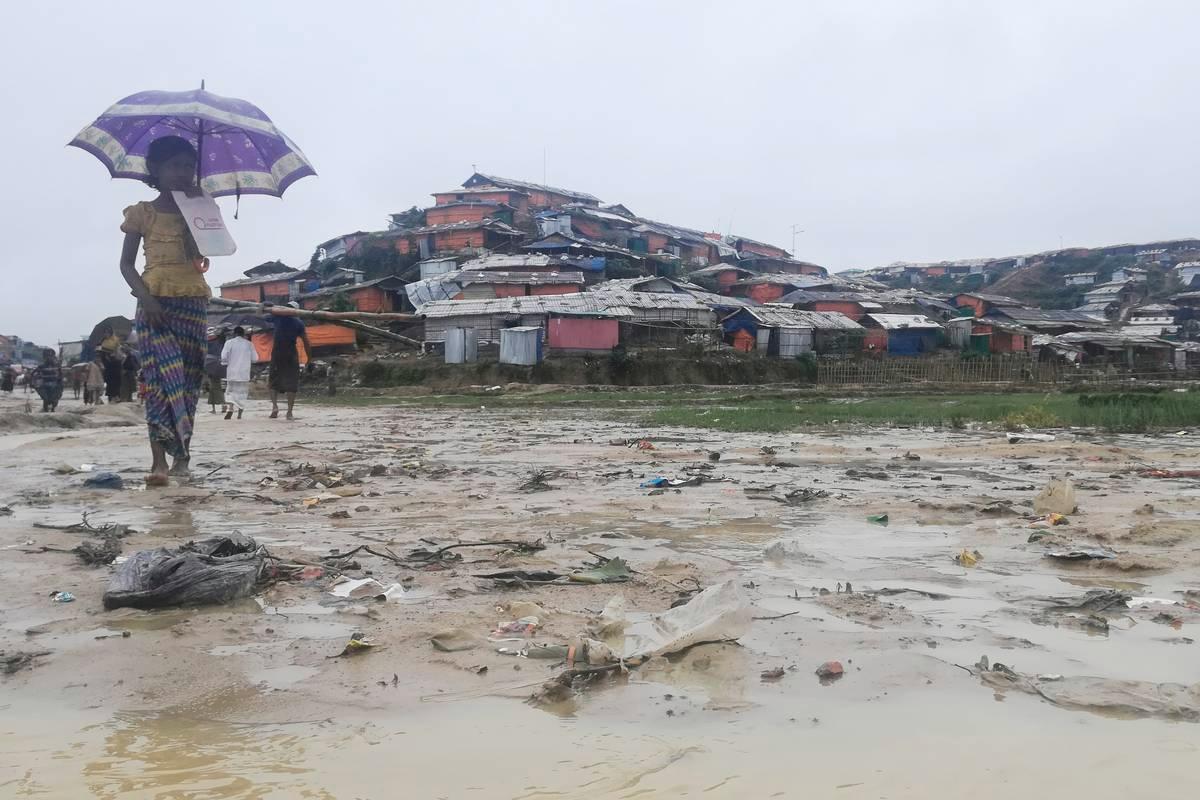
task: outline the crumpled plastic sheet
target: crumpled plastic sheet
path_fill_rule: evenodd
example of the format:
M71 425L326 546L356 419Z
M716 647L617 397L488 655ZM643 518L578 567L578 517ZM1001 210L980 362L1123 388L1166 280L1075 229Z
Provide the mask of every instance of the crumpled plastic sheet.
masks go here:
M735 640L745 633L751 622L750 604L736 582L729 581L708 587L685 604L651 617L647 620L631 622L626 629L623 652L623 659L642 658L676 653L701 643Z
M266 553L252 538L236 533L188 543L177 549L162 548L137 552L120 565L112 577L103 598L104 607L109 610L124 607L151 609L184 605L218 604L249 596L253 593L266 564Z
M1174 683L1162 683L1083 676L1066 677L1029 675L999 671L979 671L979 675L985 683L996 688L1014 689L1037 695L1058 706L1081 709L1107 714L1150 717L1189 721L1200 721L1200 682L1189 685Z

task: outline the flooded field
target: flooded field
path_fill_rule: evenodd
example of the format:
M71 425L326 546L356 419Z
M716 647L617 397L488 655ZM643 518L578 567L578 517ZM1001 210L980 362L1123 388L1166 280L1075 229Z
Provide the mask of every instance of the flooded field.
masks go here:
M131 798L767 798L1155 798L1192 796L1200 789L1200 479L1177 474L1200 468L1200 435L1120 436L1055 431L1054 441L1010 443L1001 432L850 427L758 434L644 426L638 410L302 407L298 423L199 415L191 483L153 492L141 488L148 456L135 408L106 407L70 427L13 422L18 401L3 397L0 419L0 539L0 646L11 673L0 675L0 796ZM187 609L105 611L101 600L114 566L86 567L72 551L88 532L41 527L79 524L86 513L92 526L120 523L135 531L119 540L122 554L240 531L288 564L320 566L232 603ZM499 654L594 634L602 608L621 595L632 625L695 599L697 589L727 583L743 604L745 624L735 641L707 643L564 687L564 659ZM627 582L539 584L532 574L586 571L607 559L623 559L633 573ZM1073 483L1078 510L1056 524L1032 505L1049 480L1066 477ZM389 602L331 596L337 573L402 586ZM492 634L537 606L538 625L526 642L521 633ZM106 469L123 476L124 490L86 489L84 479ZM354 634L377 645L359 656L338 657ZM841 679L820 679L815 671L828 661L841 662ZM518 544L462 547L428 557L445 546L499 540ZM515 570L525 577L499 581L479 575ZM435 649L452 633L465 649Z

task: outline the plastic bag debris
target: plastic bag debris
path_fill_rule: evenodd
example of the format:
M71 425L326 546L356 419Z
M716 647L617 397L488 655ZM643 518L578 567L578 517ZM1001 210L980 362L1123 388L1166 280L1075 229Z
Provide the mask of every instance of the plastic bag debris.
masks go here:
M881 514L869 515L866 520L869 522L886 526L889 522L889 515L886 513Z
M598 568L572 573L568 576L572 582L587 583L591 584L625 582L629 580L631 576L627 563L619 557L610 559Z
M84 481L84 486L88 488L99 489L122 489L124 484L120 475L112 472L100 472L88 478Z
M496 628L492 633L492 637L515 634L521 636L531 636L536 630L541 622L537 616L527 616L507 623L503 622L499 623Z
M1109 715L1118 714L1192 721L1200 720L1200 684L1158 683L1085 676L1035 675L1022 674L998 663L988 670L985 656L972 670L988 685L994 688L1017 690L1040 696L1055 705Z
M589 629L602 639L610 639L622 635L628 624L626 613L626 602L624 596L616 595L608 601L598 618Z
M352 634L350 639L342 651L335 655L326 658L336 658L357 656L362 655L380 646L356 632Z
M188 543L177 549L162 548L136 552L113 573L103 599L104 607L109 610L124 607L151 609L173 606L229 602L252 594L265 569L266 551L251 538L236 533Z
M401 585L397 583L387 586L372 578L348 580L336 584L328 593L337 598L361 599L368 598L379 600L396 600L404 596L405 591Z
M1076 509L1076 497L1073 483L1067 478L1053 479L1038 493L1033 502L1034 513L1045 515L1052 513L1067 515L1074 513Z
M695 596L687 603L644 621L635 621L626 630L623 655L625 659L666 655L681 651L700 643L735 640L744 634L750 623L751 612L749 604L735 581L728 581L707 588Z
M1111 589L1090 589L1081 595L1071 596L1057 596L1038 598L1041 602L1049 604L1058 609L1070 610L1105 611L1112 609L1118 609L1125 610L1132 598L1129 593Z
M976 550L973 551L964 549L954 556L954 561L960 565L966 567L974 567L983 556Z
M431 637L430 642L435 649L444 652L457 652L470 650L482 644L482 638L465 628L456 628L439 632Z
M68 603L73 602L76 598L70 591L57 591L51 594L52 601L56 603Z
M1117 554L1113 551L1103 548L1085 548L1078 549L1051 551L1046 553L1045 557L1057 560L1071 561L1080 560L1104 560L1117 558Z
M1017 433L1010 432L1006 435L1008 443L1013 444L1024 442L1048 442L1055 441L1056 437L1051 434Z
M1131 597L1127 603L1130 608L1139 607L1165 605L1169 606L1174 605L1179 605L1179 602L1174 600L1148 597Z

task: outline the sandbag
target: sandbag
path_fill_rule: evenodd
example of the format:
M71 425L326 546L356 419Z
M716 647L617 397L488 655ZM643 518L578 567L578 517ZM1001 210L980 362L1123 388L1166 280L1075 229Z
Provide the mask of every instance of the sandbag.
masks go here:
M177 549L162 548L137 552L117 568L103 597L104 607L109 610L123 607L154 609L174 606L224 603L252 595L266 564L265 552L250 538L237 533L189 543Z

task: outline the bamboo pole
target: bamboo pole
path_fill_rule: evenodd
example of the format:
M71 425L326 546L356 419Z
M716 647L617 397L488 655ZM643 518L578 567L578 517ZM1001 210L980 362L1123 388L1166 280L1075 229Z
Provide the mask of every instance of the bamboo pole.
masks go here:
M363 318L373 321L416 321L421 319L418 315L394 313L336 312L302 309L266 303L252 303L221 298L211 298L211 303L229 308L232 311L243 311L249 313L264 313L276 316L284 316L333 322L374 336L420 348L423 344L418 341L359 321Z
M210 304L223 306L233 310L271 314L277 316L288 316L338 322L349 320L362 320L382 322L416 322L422 319L421 315L402 313L338 312L293 308L289 306L266 303L255 303L218 298L210 298Z

